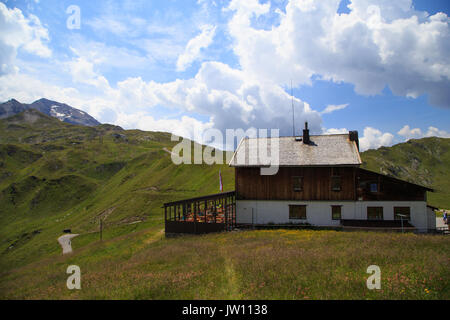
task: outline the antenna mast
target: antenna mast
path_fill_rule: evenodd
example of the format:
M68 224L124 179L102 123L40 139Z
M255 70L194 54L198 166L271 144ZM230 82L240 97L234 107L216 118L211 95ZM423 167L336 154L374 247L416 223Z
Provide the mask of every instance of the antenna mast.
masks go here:
M293 135L295 138L295 124L294 109L293 94L292 79L291 80L291 95L292 111L292 118L293 124L292 122L293 130Z

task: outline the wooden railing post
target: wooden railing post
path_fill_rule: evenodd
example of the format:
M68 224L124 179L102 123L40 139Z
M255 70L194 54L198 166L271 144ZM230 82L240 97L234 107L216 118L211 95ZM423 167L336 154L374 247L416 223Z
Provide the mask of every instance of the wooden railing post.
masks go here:
M233 204L233 227L237 226L236 225L236 194L234 194L233 196L232 194Z
M197 205L198 204L195 200L194 205L194 232L196 235L197 231L197 208L198 210Z
M225 209L224 213L225 217L225 227L227 231L229 230L228 221L228 214L227 201L227 197L225 197L225 206L224 210Z
M214 222L217 223L217 203L216 199L212 200L214 201L214 208L213 206L214 210L214 214L213 212L214 216Z

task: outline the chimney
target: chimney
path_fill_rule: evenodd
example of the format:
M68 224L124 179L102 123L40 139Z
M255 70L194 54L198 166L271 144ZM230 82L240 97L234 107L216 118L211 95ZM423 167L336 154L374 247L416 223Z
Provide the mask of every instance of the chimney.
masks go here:
M305 122L305 129L303 131L303 143L306 144L310 144L310 139L308 126L308 122Z
M351 141L355 141L359 152L359 144L358 131L349 131L349 140Z

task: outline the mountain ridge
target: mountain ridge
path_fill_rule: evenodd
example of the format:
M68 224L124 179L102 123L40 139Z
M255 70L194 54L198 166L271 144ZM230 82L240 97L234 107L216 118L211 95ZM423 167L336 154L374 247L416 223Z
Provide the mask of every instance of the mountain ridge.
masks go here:
M26 110L33 109L64 122L77 125L92 126L100 125L101 123L84 111L74 108L66 104L50 100L42 97L41 99L37 100L30 104L24 104L15 99L10 99L10 100L0 104L0 119L2 119L10 117L20 113Z

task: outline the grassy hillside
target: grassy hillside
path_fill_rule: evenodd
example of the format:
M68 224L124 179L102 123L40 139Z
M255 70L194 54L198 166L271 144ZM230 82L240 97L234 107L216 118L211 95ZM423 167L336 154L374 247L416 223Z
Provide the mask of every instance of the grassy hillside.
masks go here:
M59 253L60 248L56 240L63 229L71 228L73 232L82 234L97 231L100 217L104 220L104 226L127 233L130 229L119 227L141 221L131 227L137 229L163 224L162 204L171 200L219 192L218 171L222 171L224 190L234 190L234 177L232 169L227 166L189 165L174 165L168 152L177 142L172 142L168 133L125 130L108 124L95 127L74 126L44 115L33 110L0 121L0 269L5 270L34 261L42 256Z
M371 150L361 153L361 157L363 161L362 167L374 171L389 175L421 185L432 187L436 192L428 192L428 203L441 208L450 208L450 139L432 137L420 139L412 139L405 143L398 144L391 147L382 147L375 150Z
M449 296L448 266L450 253L446 238L439 236L419 236L410 234L344 233L329 231L254 231L168 239L163 237L163 211L161 206L164 202L218 192L218 171L222 171L225 192L234 189L234 171L226 165L174 165L168 152L175 144L167 133L126 130L110 125L91 127L74 126L31 110L0 121L0 298L147 299L185 298L206 299L326 299L383 299L387 298L414 299L443 299ZM435 205L447 204L445 180L448 175L448 140L431 138L424 147L422 140L362 153L365 167L438 188L438 192L430 197ZM385 280L381 291L368 291L365 286L366 270L370 264L380 265ZM66 267L72 264L80 265L82 273L82 291L71 291L66 288ZM73 254L62 256L60 247L56 240L67 227L80 236L72 240ZM100 242L98 231L100 218L104 221L104 241Z
M120 236L107 233L107 240L100 242L92 242L92 235L84 235L73 240L74 254L43 259L3 275L0 282L0 297L18 299L277 299L448 299L450 292L448 273L450 250L446 236L421 235L394 233L279 230L273 231L247 231L165 239L159 228L154 227ZM72 264L79 265L81 272L81 290L68 290L66 286L66 268ZM368 290L366 285L368 266L376 264L381 270L381 290Z

